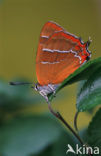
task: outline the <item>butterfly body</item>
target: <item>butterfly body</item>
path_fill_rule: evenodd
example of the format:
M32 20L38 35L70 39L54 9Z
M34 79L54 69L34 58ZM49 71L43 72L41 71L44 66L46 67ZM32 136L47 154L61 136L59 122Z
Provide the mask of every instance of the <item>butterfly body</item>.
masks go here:
M48 99L47 95L51 93L54 93L55 96L55 91L56 89L60 84L55 85L51 84L41 86L41 85L37 83L34 89L39 92L41 96L43 96L46 100L48 103Z
M52 92L56 93L55 92L56 88L60 85L63 80L65 79L77 69L81 66L86 62L88 61L91 56L91 54L88 50L88 46L90 42L91 41L88 41L85 43L79 38L74 35L67 32L62 27L57 24L53 22L49 21L43 27L41 32L40 37L37 54L36 59L36 73L38 82L35 88L46 100L48 100L47 95Z

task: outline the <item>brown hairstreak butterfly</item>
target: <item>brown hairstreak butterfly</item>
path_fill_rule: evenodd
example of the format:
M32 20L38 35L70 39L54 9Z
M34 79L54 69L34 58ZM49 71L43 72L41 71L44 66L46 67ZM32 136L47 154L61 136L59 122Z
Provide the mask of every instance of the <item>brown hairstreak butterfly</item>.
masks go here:
M89 60L91 56L91 52L88 51L88 47L91 41L89 39L87 42L83 42L82 39L68 32L63 28L57 24L51 21L48 21L43 27L40 36L39 42L36 59L36 73L38 82L35 86L35 90L39 91L39 92L47 101L48 103L48 99L47 95L52 92L55 93L56 88L62 83L64 79L65 79L77 69L80 67ZM28 83L21 83L16 83L17 84L30 84ZM16 85L15 84L15 83L11 82L12 85Z
M40 36L36 59L36 73L38 82L36 85L35 89L48 101L47 94L53 92L55 93L56 88L60 85L63 80L65 79L77 69L90 59L91 55L92 54L88 51L88 47L90 43L90 40L84 43L81 39L74 35L68 32L56 23L49 21L43 27Z

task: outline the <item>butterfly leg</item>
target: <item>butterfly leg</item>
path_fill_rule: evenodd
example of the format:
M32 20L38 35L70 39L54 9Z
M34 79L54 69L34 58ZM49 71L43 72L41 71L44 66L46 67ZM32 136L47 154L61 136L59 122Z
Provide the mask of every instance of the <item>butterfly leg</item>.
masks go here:
M37 83L35 87L34 88L35 90L39 92L41 96L43 96L46 100L48 103L48 96L47 95L51 93L53 93L53 94L55 97L56 89L59 85L60 84L56 85L50 84L42 86Z
M36 87L31 87L33 88L37 91L38 91L41 96L45 98L46 101L48 101L47 93L46 88L47 87L42 86L44 87L40 86L37 82L35 86Z
M58 88L60 84L52 85L54 84L48 84L48 87L52 90L54 97L55 97L57 86Z
M56 88L53 86L55 85L49 84L48 85L48 86L52 91L55 98Z
M44 97L48 103L48 98L46 92L44 90L40 90L42 91L39 91L40 95Z

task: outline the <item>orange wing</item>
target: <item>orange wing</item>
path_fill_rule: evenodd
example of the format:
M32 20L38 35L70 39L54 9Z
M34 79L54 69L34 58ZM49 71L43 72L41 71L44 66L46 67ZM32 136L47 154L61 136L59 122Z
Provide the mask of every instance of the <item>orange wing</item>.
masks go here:
M37 55L36 60L36 71L38 82L40 85L57 84L61 83L63 80L71 74L78 68L83 64L89 54L86 50L86 45L82 43L81 42L78 38L73 35L69 34L70 33L65 32L65 30L56 24L51 22L47 22L49 23L46 23L42 30L40 37L40 41L39 43Z
M62 31L66 31L64 29L55 23L50 21L46 23L43 27L41 31L40 38L47 38L47 39L55 32Z

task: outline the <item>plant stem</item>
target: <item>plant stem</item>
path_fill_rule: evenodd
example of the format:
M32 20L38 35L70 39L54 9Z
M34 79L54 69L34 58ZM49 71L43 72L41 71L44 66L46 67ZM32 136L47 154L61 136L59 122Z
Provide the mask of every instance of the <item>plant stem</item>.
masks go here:
M72 133L77 139L81 144L82 145L84 145L83 141L81 139L78 135L73 129L65 120L61 115L59 112L55 112L52 108L50 103L48 101L48 107L51 113L57 118L62 121L62 122Z
M74 117L74 125L76 132L77 130L78 136L79 134L79 130L78 129L77 122L78 116L80 112L77 111ZM91 153L90 149L89 148L89 153L87 153L91 156L93 156ZM90 146L86 144L86 147L88 147Z
M78 111L77 111L74 117L74 127L77 132L78 132L77 120L79 113Z
M84 144L81 138L80 137L73 129L65 120L61 115L59 112L55 112L52 108L50 103L48 100L47 104L48 102L48 107L51 113L63 123L72 133L77 139L81 144L81 145L85 145ZM76 124L77 122L76 121L77 121L78 111L75 116L75 122ZM89 151L88 155L90 156L94 156L91 154L91 151ZM76 129L77 128L77 124L76 125Z

